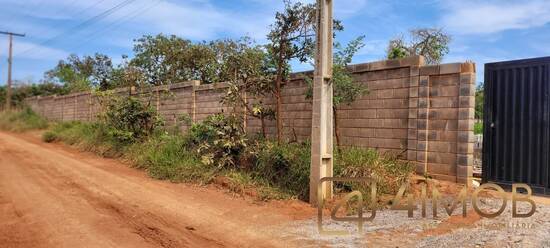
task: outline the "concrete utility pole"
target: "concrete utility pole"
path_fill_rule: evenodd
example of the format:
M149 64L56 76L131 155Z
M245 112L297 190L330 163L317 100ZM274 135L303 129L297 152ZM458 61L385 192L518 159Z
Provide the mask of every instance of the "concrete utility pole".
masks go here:
M9 47L8 68L8 77L7 81L6 98L6 110L10 110L11 108L11 96L12 76L12 64L13 36L25 37L25 34L21 34L9 32L0 31L0 34L8 35L9 37Z
M318 199L318 184L322 177L333 177L333 90L331 82L333 62L333 31L332 0L317 0L317 24L315 64L314 78L313 97L311 148L310 189L309 204L316 205L322 200L332 198L333 188L332 182L326 182L320 195L323 199Z

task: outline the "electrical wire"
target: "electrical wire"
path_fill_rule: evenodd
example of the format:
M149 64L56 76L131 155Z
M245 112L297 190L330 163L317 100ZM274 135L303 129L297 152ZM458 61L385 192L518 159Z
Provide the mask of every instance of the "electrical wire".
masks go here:
M131 12L124 16L118 19L106 26L96 30L88 34L86 38L82 41L74 44L78 44L70 49L73 50L81 47L96 39L100 36L99 32L103 32L104 34L110 31L116 30L118 28L124 23L128 22L152 9L161 2L164 0L155 0L148 5L144 5L140 8L138 8L135 12ZM113 28L110 30L108 29Z
M81 16L85 13L91 9L95 8L98 5L104 2L106 0L102 0L98 1L82 10L76 13L75 16Z
M28 49L13 56L20 56L28 53L42 46L45 46L49 44L66 35L73 35L78 32L109 16L119 10L136 1L137 0L126 0L104 11L99 14L94 16L75 26L59 34Z

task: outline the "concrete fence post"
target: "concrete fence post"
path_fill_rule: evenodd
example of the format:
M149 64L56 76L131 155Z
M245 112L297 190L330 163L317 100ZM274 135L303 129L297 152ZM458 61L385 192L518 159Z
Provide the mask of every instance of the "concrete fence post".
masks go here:
M192 92L191 93L191 105L192 119L192 123L196 123L197 122L196 111L196 96L197 86L201 85L199 81L195 81L194 80L193 85L191 88Z
M418 101L418 110L417 127L418 137L417 146L417 161L419 162L416 167L420 167L420 171L424 174L429 173L429 130L429 123L430 101L430 78L429 74L422 74L419 76Z
M92 94L88 93L90 94L86 94L88 95L88 121L91 121L92 119L92 107L93 105Z
M409 94L408 103L409 101L408 110L409 110L408 117L407 142L407 160L412 161L417 161L418 130L417 126L418 116L418 93L420 76L419 75L419 66L411 66L410 69ZM416 168L416 172L420 174L425 174L424 165L415 162Z
M78 95L73 96L75 97L74 104L75 105L74 107L73 118L74 116L73 120L79 120L78 115Z
M65 98L63 97L61 97L61 121L64 121L64 106Z
M457 182L470 185L472 183L473 171L473 158L475 137L473 132L474 128L475 114L475 64L471 63L464 63L461 67L459 91L458 129L457 136Z

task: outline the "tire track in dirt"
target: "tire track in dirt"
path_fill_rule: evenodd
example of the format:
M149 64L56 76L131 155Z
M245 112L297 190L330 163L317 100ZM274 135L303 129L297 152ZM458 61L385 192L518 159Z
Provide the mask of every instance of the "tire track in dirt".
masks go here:
M87 189L70 178L62 176L56 172L29 163L34 170L39 174L46 175L48 181L64 181L64 185L57 187L59 191L73 191L72 193L79 196L84 199L98 212L108 215L122 225L131 227L133 231L148 242L161 247L192 247L201 244L208 243L212 247L216 246L223 247L221 243L214 240L199 236L187 230L178 230L174 231L175 226L167 222L161 218L149 212L142 212L134 207L126 206L116 202L121 202L121 199L101 192L102 196ZM28 158L19 157L22 160L28 160ZM183 232L180 236L176 232ZM171 229L171 232L164 229ZM108 199L112 197L116 199Z
M294 243L277 240L280 233L276 226L296 218L286 212L297 212L281 206L274 207L254 205L214 190L167 183L150 179L132 169L121 166L111 167L111 161L56 149L54 145L28 141L13 135L0 132L0 242L10 247L75 247L84 245L92 247L279 247L298 246Z

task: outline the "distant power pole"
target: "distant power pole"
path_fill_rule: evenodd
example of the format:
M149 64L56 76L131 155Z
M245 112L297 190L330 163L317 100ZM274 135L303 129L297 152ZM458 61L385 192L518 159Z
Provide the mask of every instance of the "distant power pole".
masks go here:
M13 36L25 37L25 34L21 34L9 32L1 31L0 30L0 34L8 35L9 37L9 47L8 68L8 77L7 81L6 98L6 110L10 110L11 108L11 96L12 76L12 60L13 40Z

